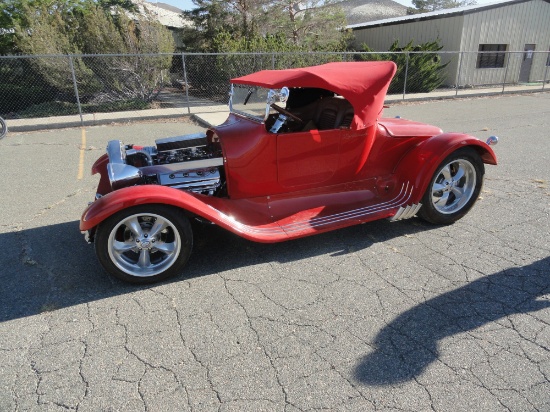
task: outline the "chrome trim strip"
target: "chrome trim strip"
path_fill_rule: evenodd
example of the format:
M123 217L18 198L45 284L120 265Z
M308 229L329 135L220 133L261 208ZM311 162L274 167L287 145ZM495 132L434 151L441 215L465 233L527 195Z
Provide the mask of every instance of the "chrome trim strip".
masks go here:
M423 204L419 203L418 204L414 204L406 206L401 206L394 216L393 216L387 219L391 221L392 222L407 219L414 217L418 211L419 211Z
M400 207L397 212L391 219L391 221L395 221L400 219L404 212L404 208L402 207Z
M229 225L238 228L242 233L271 235L284 234L291 234L311 228L319 228L331 224L364 217L375 213L393 209L407 203L412 195L414 187L408 183L403 185L399 193L391 200L377 204L339 213L332 215L299 222L292 223L277 227L254 227L240 223L230 216L218 211L220 218Z
M409 192L409 185L407 182L407 186L403 185L401 190L395 198L389 201L366 207L321 218L316 218L309 221L299 222L282 226L282 229L286 232L294 232L304 230L310 227L312 228L319 227L329 224L362 217L367 215L386 210L399 206L401 204L406 203L412 194L412 187Z
M411 216L412 217L414 217L420 209L422 207L422 203L418 203L414 210L414 211Z

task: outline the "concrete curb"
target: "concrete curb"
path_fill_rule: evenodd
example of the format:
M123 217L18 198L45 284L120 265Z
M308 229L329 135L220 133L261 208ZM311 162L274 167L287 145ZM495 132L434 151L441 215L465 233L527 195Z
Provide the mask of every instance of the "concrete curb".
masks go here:
M504 96L511 95L516 95L531 94L549 92L550 88L546 89L534 90L525 89L513 90L507 90L503 93L502 91L478 92L462 92L461 94L455 95L453 91L452 94L444 94L432 95L428 97L424 96L416 97L413 95L408 95L405 99L389 96L385 101L386 105L388 103L394 104L411 102L428 101L451 100L461 99Z
M45 130L58 129L63 128L84 127L113 124L114 123L128 123L134 120L142 121L151 120L189 117L189 114L179 114L175 115L171 114L167 115L163 114L159 114L154 116L139 117L122 117L102 118L91 120L83 120L82 122L79 120L64 120L32 123L28 123L17 125L12 125L10 122L9 132L23 132ZM40 120L38 119L28 119L31 120Z

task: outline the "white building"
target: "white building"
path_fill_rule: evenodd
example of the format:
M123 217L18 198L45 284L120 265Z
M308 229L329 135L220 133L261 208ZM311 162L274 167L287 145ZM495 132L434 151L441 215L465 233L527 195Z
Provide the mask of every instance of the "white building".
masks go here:
M342 9L346 17L346 21L350 24L363 23L371 21L403 16L407 15L407 7L392 0L344 0L337 3Z
M387 51L395 40L399 40L400 46L412 41L417 44L438 40L443 47L442 51L459 51L464 53L442 55L442 61L449 62L446 84L463 86L501 83L534 82L550 78L550 0L506 0L498 3L465 7L375 21L347 26L354 32L357 47L365 44L377 51Z
M167 28L172 32L177 50L183 46L180 35L178 33L179 30L185 27L190 27L191 23L185 19L182 13L183 10L165 3L155 1L135 0L131 1L136 5L139 14L148 18L157 20L161 24Z

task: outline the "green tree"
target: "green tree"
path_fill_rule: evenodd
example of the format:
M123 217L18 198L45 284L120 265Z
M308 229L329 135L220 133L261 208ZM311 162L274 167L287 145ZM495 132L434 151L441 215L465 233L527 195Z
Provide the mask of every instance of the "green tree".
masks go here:
M0 54L17 54L22 52L17 49L14 33L16 27L20 27L24 29L28 29L34 16L29 15L29 10L37 10L44 9L50 12L55 10L65 17L81 15L87 11L91 5L96 4L105 10L109 10L113 7L119 7L128 11L134 12L137 10L135 4L130 0L3 0L0 4ZM73 23L74 19L68 19L67 23Z
M255 14L253 11L254 0L231 1L211 0L193 0L196 7L192 10L183 13L185 18L192 22L192 26L183 29L183 41L187 50L191 51L206 52L211 52L216 51L215 38L222 33L229 33L233 36L244 37L254 37L256 34L255 29L257 26ZM259 10L254 6L255 11Z
M37 57L30 59L30 63L38 77L57 90L62 94L72 93L73 83L69 58L50 57L46 55L57 55L80 54L81 50L74 41L77 24L72 10L68 11L62 8L49 8L44 5L34 8L25 4L23 8L25 19L16 25L16 32L15 45L20 52L26 55L37 55ZM83 64L82 59L74 59L73 63L76 74L82 85L90 85L90 81L93 77L93 72Z
M272 1L267 5L269 12L263 22L262 28L269 32L281 32L286 33L289 40L295 45L303 46L310 50L321 51L325 50L338 51L347 48L347 33L342 30L346 23L344 12L336 0L307 0L303 1L289 0L282 1Z
M15 46L21 53L37 56L28 60L36 82L44 83L56 91L56 99L74 101L73 81L70 62L75 73L82 102L97 103L138 100L147 103L158 93L171 65L171 55L151 55L155 53L168 53L174 51L174 41L171 33L150 16L129 17L125 10L117 6L106 8L105 4L113 4L113 1L104 2L98 1L84 0L76 7L60 7L68 4L63 1L52 1L49 7L45 5L33 8L27 5L23 5L20 23L16 24ZM123 56L81 56L81 54L99 54L116 53ZM64 58L49 55L77 55Z
M297 55L304 54L298 52L299 48L288 42L285 36L279 35L254 36L246 38L242 36L235 36L228 32L219 32L212 41L212 49L225 54L219 55L198 55L187 57L192 60L192 64L187 65L187 72L188 80L193 86L194 95L203 96L226 104L229 79L247 74L254 71L273 68L273 52L288 52L295 51ZM206 79L204 67L208 67L208 76Z
M68 15L78 8L76 1L59 3L51 0L5 0L0 6L1 26L13 29L9 36L0 36L0 53L4 54L35 53L66 53L77 52L78 49L70 45L68 33L72 31L69 24L74 20ZM55 99L64 99L69 93L74 95L72 88L72 80L68 58L51 58L41 57L39 63L38 58L31 59L3 60L0 69L0 95L8 95L12 98L3 100L0 105L0 113L7 113L19 111L30 105L36 104ZM30 37L29 21L34 23L34 33L35 45L28 45L23 50L18 47L17 43L20 37ZM80 73L82 66L76 61L75 68L83 78L89 76L89 71L84 70ZM62 12L67 18L67 24L63 21ZM52 6L57 9L57 13L52 13ZM56 32L63 32L61 37Z
M92 69L96 80L101 82L101 92L94 94L93 102L116 101L122 99L138 99L144 101L149 101L158 94L172 64L172 57L169 53L174 51L175 46L172 34L150 16L145 16L137 20L131 19L124 13L119 11L113 18L111 13L107 14L97 6L92 12L86 14L81 21L81 29L78 36L78 41L84 53L95 54L116 53L118 56L84 57L85 64Z
M269 44L271 39L277 38L277 44L273 44L276 50L280 48L280 39L284 38L295 47L300 47L310 51L329 50L333 51L342 50L347 47L349 34L341 29L346 25L343 12L335 0L284 1L262 0L232 0L228 1L210 0L193 0L197 8L189 12L185 12L185 16L193 22L193 28L184 30L184 41L187 50L198 51L220 51L225 48L231 48L238 44L245 46L245 50L251 51L250 46L254 44L265 46L265 42L257 43L258 39L265 38ZM224 40L229 33L232 38L227 47L220 40Z

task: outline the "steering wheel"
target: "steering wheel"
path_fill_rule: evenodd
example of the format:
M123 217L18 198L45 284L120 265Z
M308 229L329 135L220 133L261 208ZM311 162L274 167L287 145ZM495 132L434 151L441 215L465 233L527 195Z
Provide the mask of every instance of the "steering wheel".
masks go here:
M304 123L304 121L297 116L282 108L273 103L269 106L272 108L276 111L284 115L289 117L294 120L301 123Z

